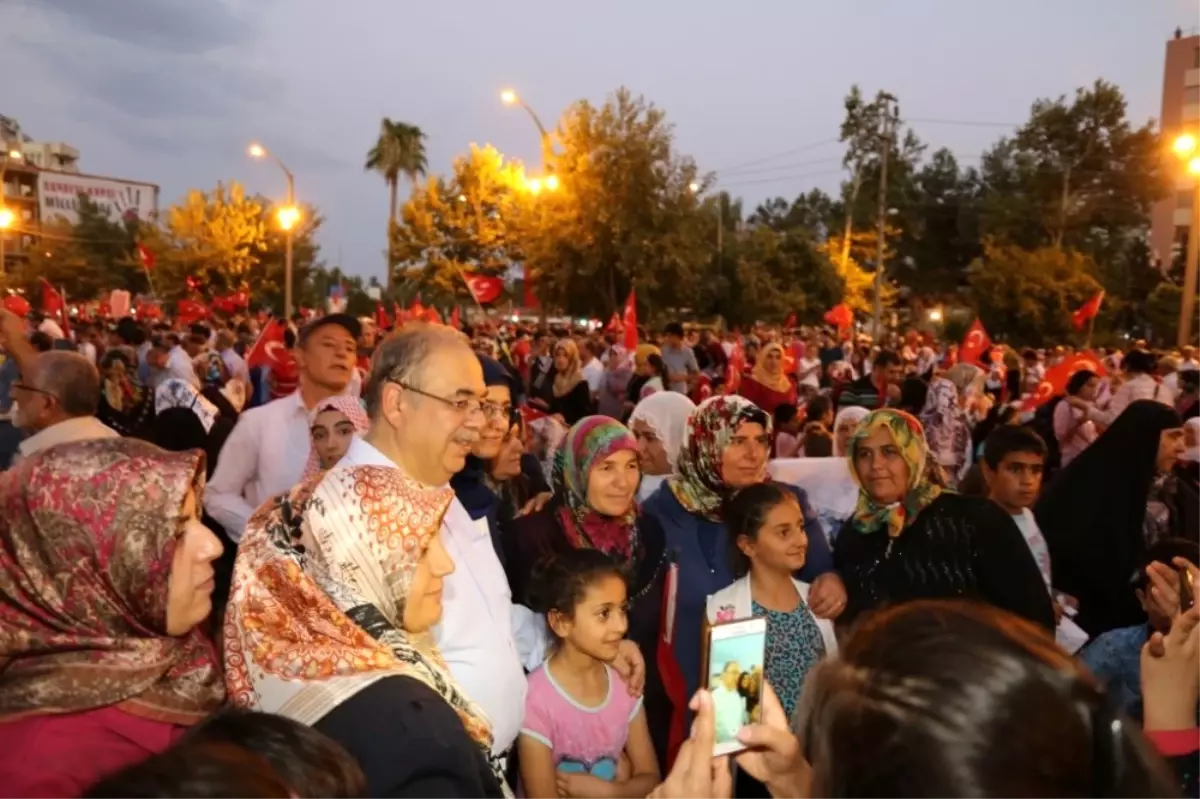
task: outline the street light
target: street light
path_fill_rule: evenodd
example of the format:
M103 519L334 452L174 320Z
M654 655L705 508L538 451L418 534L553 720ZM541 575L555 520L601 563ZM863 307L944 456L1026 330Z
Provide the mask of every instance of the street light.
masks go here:
M543 187L541 179L537 178L532 178L527 181L526 186L530 193L536 195L540 193Z
M277 210L277 220L280 226L285 232L285 280L284 319L290 319L292 312L293 288L293 229L301 216L295 205L294 176L281 160L259 143L255 142L248 147L248 154L256 159L272 158L285 175L287 184L286 204Z
M943 313L940 309L936 308L930 310L928 313L928 317L929 321L936 324L941 322L943 318Z
M689 185L689 190L693 193L699 193L702 187L700 183L696 182L691 182Z
M548 133L538 116L533 110L513 89L509 88L502 91L500 96L503 103L509 106L517 105L524 109L533 121L539 133L542 157L542 170L547 171L550 151L550 141Z
M1177 335L1177 345L1181 348L1190 344L1191 326L1196 308L1196 295L1200 288L1196 283L1200 273L1200 210L1200 152L1200 145L1195 134L1185 133L1175 138L1172 148L1177 157L1186 164L1187 172L1196 177L1192 198L1191 211L1180 314Z
M6 193L5 184L5 177L8 165L12 161L23 161L23 153L16 149L10 149L5 152L3 161L0 165L0 275L4 274L6 265L5 244L5 233L15 220L15 216L12 211L4 207L4 197Z
M554 191L558 189L560 184L556 175L551 174L546 177L544 181L545 188L551 191Z

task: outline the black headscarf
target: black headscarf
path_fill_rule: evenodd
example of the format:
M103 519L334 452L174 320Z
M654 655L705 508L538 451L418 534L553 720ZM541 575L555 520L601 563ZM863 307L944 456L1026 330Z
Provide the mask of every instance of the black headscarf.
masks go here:
M1157 458L1162 431L1182 426L1181 418L1172 408L1150 399L1131 403L1107 431L1058 474L1035 507L1036 519L1050 549L1054 586L1080 600L1079 624L1093 636L1113 629L1143 623L1146 618L1129 583L1146 550L1144 527L1148 497L1157 472Z

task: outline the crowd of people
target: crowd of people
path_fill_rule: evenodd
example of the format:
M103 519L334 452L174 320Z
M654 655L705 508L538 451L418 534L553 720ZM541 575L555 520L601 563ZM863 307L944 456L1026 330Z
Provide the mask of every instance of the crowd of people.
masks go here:
M966 363L955 346L894 333L878 343L822 328L721 333L669 324L626 349L613 333L482 323L470 330L413 322L389 332L344 313L292 321L273 369L246 364L260 332L253 319L150 325L129 318L62 329L0 310L0 776L1 796L469 796L594 797L954 795L1196 795L1200 756L1200 609L1194 602L1200 535L1200 389L1195 351L1151 353L1141 342L1071 376L1060 396L1034 403L1046 373L1073 352L999 349ZM752 618L766 619L765 660L709 690L703 642L712 626ZM714 711L726 692L747 708L741 729L717 729ZM743 742L739 754L713 757L716 740Z

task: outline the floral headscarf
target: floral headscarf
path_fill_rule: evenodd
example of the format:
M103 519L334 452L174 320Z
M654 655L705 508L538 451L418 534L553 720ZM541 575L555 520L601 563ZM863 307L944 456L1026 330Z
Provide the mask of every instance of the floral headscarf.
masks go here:
M309 415L309 428L315 423L317 416L329 410L335 410L341 413L354 424L356 435L360 437L366 434L370 426L370 422L360 401L356 398L346 395L338 395L318 402ZM312 442L310 432L310 453L301 480L306 480L322 471L320 459L315 446Z
M181 529L179 519L188 492L201 490L205 472L201 452L168 452L136 438L109 438L57 445L27 458L0 476L0 666L0 720L22 715L73 713L113 706L136 716L182 725L193 725L221 707L225 694L216 651L199 628L177 638L166 634L170 572Z
M575 548L593 548L627 559L633 549L637 511L636 503L632 501L628 511L622 517L607 517L592 509L588 502L587 491L591 470L613 454L623 451L637 452L637 441L626 427L612 418L597 415L585 417L570 428L557 454L552 484L555 496L561 503L558 509L559 519L569 541Z
M768 436L771 432L771 418L751 401L735 395L717 395L699 404L688 420L686 438L677 463L677 474L668 479L667 484L673 495L688 512L718 521L727 489L721 470L722 455L738 428L745 423L755 423L761 425Z
M155 413L160 414L169 409L180 408L191 410L200 421L206 432L211 432L212 427L220 413L217 407L200 393L192 384L185 380L177 378L170 378L159 384L155 391Z
M937 467L929 457L923 429L919 421L908 413L895 409L878 409L866 415L847 444L851 475L859 487L859 498L852 521L859 531L871 533L885 526L889 537L895 538L916 519L917 515L943 492L937 480ZM904 495L900 501L887 505L880 504L872 498L859 477L855 462L857 447L881 427L888 430L909 469L909 481Z
M929 453L938 464L945 468L953 486L957 486L959 476L964 472L971 443L971 425L966 413L961 407L959 388L948 377L938 377L931 382L925 403L919 418L925 432Z
M408 676L425 684L450 705L486 758L492 747L492 725L480 707L464 693L450 673L430 633L410 634L402 626L405 600L418 567L454 496L451 488L428 489L392 466L335 467L265 504L250 519L240 545L224 629L226 680L231 703L311 724L376 681L387 676ZM502 786L505 775L496 772Z

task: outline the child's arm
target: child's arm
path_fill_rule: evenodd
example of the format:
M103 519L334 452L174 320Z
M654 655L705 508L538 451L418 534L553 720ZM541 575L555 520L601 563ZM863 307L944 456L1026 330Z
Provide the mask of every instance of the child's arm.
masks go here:
M552 749L542 741L523 731L519 736L517 743L520 774L525 796L531 799L558 799L559 795L556 784L556 774Z
M644 797L661 782L655 751L649 731L644 706L639 706L638 711L630 723L625 750L631 764L631 775L627 781L611 783L609 797Z

